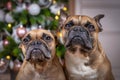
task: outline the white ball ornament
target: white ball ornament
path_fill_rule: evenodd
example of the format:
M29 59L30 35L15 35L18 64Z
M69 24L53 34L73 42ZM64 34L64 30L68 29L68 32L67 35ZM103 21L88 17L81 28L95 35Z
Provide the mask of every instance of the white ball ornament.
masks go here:
M39 5L34 3L32 4L28 7L28 10L29 14L34 15L38 15L39 14L41 9Z
M15 7L17 8L13 11L20 13L18 12L21 12L26 9L26 4L24 3Z
M5 16L5 21L8 23L13 23L14 21L14 20L10 13L7 13Z

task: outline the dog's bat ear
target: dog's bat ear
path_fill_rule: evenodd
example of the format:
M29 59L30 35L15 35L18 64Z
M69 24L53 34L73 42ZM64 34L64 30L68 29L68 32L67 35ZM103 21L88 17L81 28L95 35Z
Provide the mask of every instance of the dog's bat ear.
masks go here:
M94 17L94 18L97 23L99 28L99 32L101 32L103 29L101 24L100 21L104 16L104 14L100 14Z
M60 16L59 23L60 27L61 27L63 23L64 23L68 16L68 15L65 11L61 9L60 12Z

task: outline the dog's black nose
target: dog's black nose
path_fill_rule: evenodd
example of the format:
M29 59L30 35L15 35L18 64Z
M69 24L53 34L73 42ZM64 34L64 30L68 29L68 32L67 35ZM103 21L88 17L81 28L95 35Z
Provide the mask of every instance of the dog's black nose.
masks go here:
M39 41L34 41L30 44L33 45L41 45L43 43Z
M85 29L79 26L77 26L73 28L73 31L79 31L83 32L84 30Z

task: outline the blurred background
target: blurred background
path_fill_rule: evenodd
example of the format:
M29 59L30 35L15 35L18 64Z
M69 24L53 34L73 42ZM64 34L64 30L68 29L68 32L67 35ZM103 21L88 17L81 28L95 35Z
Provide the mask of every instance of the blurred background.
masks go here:
M93 17L99 14L104 14L105 16L102 20L101 18L101 23L103 27L103 32L99 33L99 38L107 55L111 62L112 66L112 70L114 74L116 80L120 80L120 57L119 59L120 53L119 55L120 49L120 26L119 28L120 22L120 1L118 0L0 0L0 80L15 80L15 78L22 64L24 57L21 51L18 47L21 41L21 38L30 30L44 28L48 30L53 31L57 36L61 36L60 34L55 32L58 28L58 23L60 12L59 10L62 9L71 15L77 14L78 15L87 15ZM62 44L56 47L57 55L62 58L65 50Z

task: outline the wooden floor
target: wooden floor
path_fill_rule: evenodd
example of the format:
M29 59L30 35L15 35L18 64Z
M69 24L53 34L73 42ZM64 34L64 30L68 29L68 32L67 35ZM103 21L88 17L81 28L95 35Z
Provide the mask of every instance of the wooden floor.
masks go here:
M8 70L4 73L0 73L0 80L15 80L16 76L18 72L12 70Z
M10 80L10 73L0 73L0 80Z

